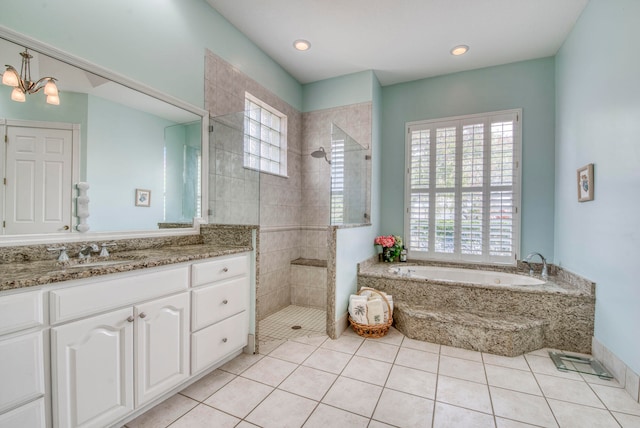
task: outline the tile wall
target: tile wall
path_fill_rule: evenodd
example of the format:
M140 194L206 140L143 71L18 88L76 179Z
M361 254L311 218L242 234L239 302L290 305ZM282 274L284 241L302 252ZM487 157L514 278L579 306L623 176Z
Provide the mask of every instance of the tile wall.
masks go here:
M242 145L231 141L240 139L241 115L225 124L212 141L210 161L210 186L209 203L212 210L209 221L213 223L254 224L258 216L260 246L258 250L259 268L257 275L257 320L261 320L292 303L291 278L291 261L298 258L327 259L327 239L330 211L330 166L324 160L310 157L310 153L322 145L330 154L331 138L331 122L335 123L360 143L370 146L371 136L371 102L306 113L301 113L223 59L208 51L205 63L205 107L213 117L237 114L244 110L245 91L287 115L288 177L260 173L258 180L256 174L241 167ZM255 205L256 185L259 193L259 205Z
M241 118L244 107L245 91L249 93L287 115L288 177L283 177L261 173L258 181L254 172L242 168L242 141L229 143L229 139L237 140L243 123L239 119L235 131L231 125L223 133L213 149L224 151L216 156L211 155L210 184L210 204L213 208L211 222L226 221L235 224L251 219L257 212L260 229L260 246L259 250L260 268L257 274L257 320L261 319L290 304L290 261L300 257L301 179L300 167L301 141L301 113L224 60L211 52L207 52L205 75L205 108L215 117L232 115ZM250 205L252 197L254 202L259 201L259 206Z
M291 283L291 303L294 305L324 310L326 309L327 303L326 293L327 291L327 268L323 267L296 265L292 265L290 281Z
M330 220L330 194L331 188L330 165L321 158L314 158L309 155L320 147L324 148L331 158L331 126L333 122L363 146L371 147L371 103L367 102L334 108L303 113L302 118L302 199L301 219L302 227L302 257L306 258L327 260L327 230L318 231L319 227L326 227Z

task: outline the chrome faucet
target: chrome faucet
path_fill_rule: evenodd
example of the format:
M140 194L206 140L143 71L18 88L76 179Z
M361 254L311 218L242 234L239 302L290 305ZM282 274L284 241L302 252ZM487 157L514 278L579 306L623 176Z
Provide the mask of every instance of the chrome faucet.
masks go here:
M541 277L544 279L548 279L548 270L546 261L545 257L541 254L537 252L533 252L533 253L528 254L523 261L525 263L529 266L530 271L529 272L530 276L534 274L534 271L530 264L531 259L535 256L539 256L541 260L543 265L541 273Z
M90 257L91 252L95 253L100 251L100 249L97 244L93 243L94 244L84 245L79 249L78 257L82 263L82 261L87 261Z
M69 259L68 255L66 251L66 247L62 246L63 247L53 248L47 248L48 251L59 251L59 256L58 254L57 262L60 264L67 264L69 263Z

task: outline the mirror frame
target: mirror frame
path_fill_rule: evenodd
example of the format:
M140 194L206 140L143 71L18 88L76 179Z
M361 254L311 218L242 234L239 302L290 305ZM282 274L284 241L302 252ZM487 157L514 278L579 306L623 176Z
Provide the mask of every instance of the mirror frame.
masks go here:
M163 93L144 84L102 67L33 38L15 31L0 24L0 38L27 48L89 72L182 109L186 110L201 117L201 154L203 161L201 167L201 218L193 218L193 226L188 228L131 231L87 232L83 233L75 231L63 233L58 233L23 235L0 235L0 247L18 246L29 244L42 244L89 241L94 240L102 241L124 239L148 238L199 234L200 224L207 224L208 212L208 176L209 142L209 112L201 108L194 106L168 94Z

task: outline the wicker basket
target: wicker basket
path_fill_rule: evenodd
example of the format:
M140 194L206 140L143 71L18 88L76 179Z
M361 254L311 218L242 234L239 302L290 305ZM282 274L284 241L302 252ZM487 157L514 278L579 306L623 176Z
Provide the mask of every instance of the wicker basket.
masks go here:
M368 325L356 323L349 314L348 319L353 330L360 336L370 338L379 338L386 335L393 322L393 310L384 294L374 289L369 288L364 291L375 292L381 296L383 301L387 304L389 316L387 322L383 324ZM356 294L360 295L363 290L361 290Z

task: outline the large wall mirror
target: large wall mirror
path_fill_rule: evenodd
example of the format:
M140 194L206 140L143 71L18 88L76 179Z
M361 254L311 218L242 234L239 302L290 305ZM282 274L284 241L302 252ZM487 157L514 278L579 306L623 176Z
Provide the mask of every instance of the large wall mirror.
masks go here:
M6 148L0 155L0 172L8 181L0 193L0 211L3 220L0 244L42 237L46 240L87 239L93 234L170 233L188 233L193 230L194 219L206 218L206 173L208 150L208 114L204 111L50 47L0 27L0 73L5 73L5 63L20 71L22 52L29 49L32 81L47 76L55 77L59 92L60 105L47 105L43 91L27 96L24 102L12 101L12 87L0 84L0 132L8 137ZM78 183L86 183L89 216L83 220L83 207L78 204ZM177 232L175 226L184 226ZM88 225L88 232L81 232Z

